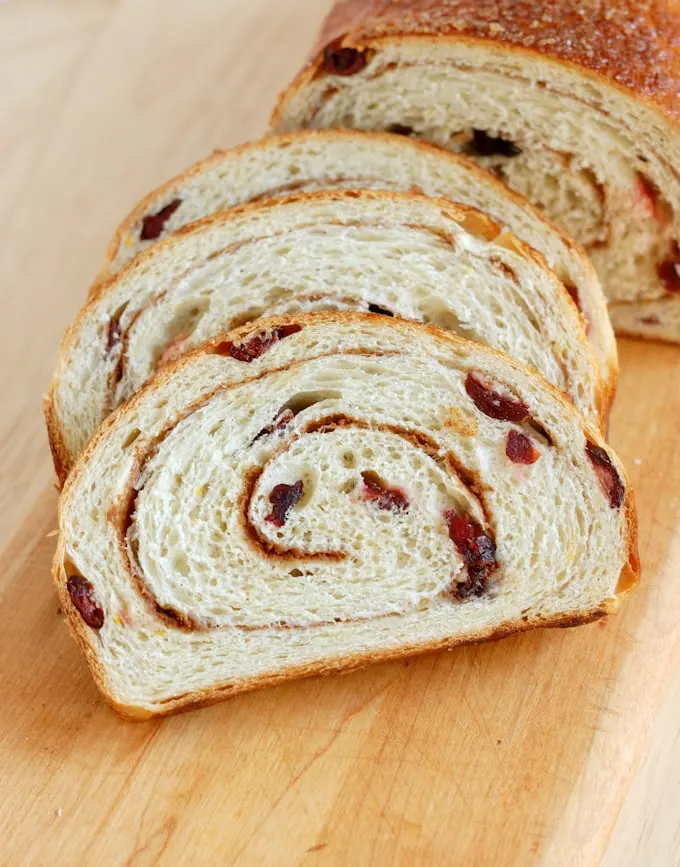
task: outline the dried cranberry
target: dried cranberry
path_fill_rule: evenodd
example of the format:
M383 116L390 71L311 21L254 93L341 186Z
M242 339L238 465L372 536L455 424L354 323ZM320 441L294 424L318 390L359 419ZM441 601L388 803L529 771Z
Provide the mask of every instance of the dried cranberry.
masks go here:
M265 520L273 524L278 527L283 527L291 510L300 500L303 494L304 488L303 480L299 480L292 485L284 484L280 484L275 486L270 493L269 500L272 505L272 512L266 516Z
M586 445L586 452L594 467L596 474L612 508L619 508L624 500L625 487L606 451L602 448L588 441Z
M368 309L370 312L391 317L394 317L394 313L388 309L374 303L368 304Z
M471 372L466 375L465 390L480 411L493 419L518 423L527 419L529 415L528 409L522 402L501 394L493 390L490 385L482 381L478 376Z
M459 598L467 598L471 596L478 596L486 591L489 577L499 567L496 558L496 548L494 542L482 529L478 523L467 514L459 515L453 510L447 510L444 514L450 538L463 558L468 570L468 576L466 581L458 583L454 590L454 594Z
M650 325L660 325L661 323L659 316L656 314L653 314L641 317L639 321L643 324Z
M358 49L350 47L341 47L343 36L329 44L326 48L324 54L323 67L325 72L332 75L349 76L357 73L363 69L366 65L368 60L367 53Z
M469 152L479 156L486 156L501 155L507 157L513 157L521 154L521 150L513 141L498 137L489 136L484 130L473 129L473 139L467 143L466 150Z
M674 241L671 250L671 254L669 258L661 263L657 267L657 273L667 292L672 293L676 293L680 292L680 274L677 272L680 267L680 248L677 241Z
M248 364L262 355L275 343L284 338L300 331L302 327L296 324L291 324L258 333L244 343L236 344L230 341L218 344L215 349L218 354L229 355L235 359Z
M398 123L394 123L387 127L386 131L393 134L405 136L410 136L415 131L412 127L403 125Z
M386 510L404 512L408 510L410 504L409 499L404 490L398 487L390 487L375 473L371 471L361 472L363 483L362 495L364 499L374 503L380 510Z
M293 411L289 409L285 409L270 425L268 425L258 432L253 441L254 442L261 438L286 427L294 417Z
M71 576L67 582L67 589L72 602L74 606L78 611L86 624L91 628L97 630L102 629L104 622L104 612L96 603L94 599L94 589L91 583L85 579L79 576Z
M156 214L146 215L143 219L140 234L140 240L145 241L157 239L161 234L167 221L181 204L182 199L176 198L162 208Z
M530 437L512 428L508 434L506 445L506 455L513 463L529 465L535 463L540 457L540 453L535 447Z

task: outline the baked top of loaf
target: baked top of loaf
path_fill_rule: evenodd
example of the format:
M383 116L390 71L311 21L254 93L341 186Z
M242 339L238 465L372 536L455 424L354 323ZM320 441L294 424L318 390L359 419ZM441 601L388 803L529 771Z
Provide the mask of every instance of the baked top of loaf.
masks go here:
M500 348L537 368L550 382L567 392L581 412L602 421L609 401L576 307L542 257L476 210L413 194L352 190L312 193L228 211L199 222L154 245L108 283L87 303L66 335L47 400L48 427L58 473L62 479L97 426L113 408L131 396L162 364L211 338L221 330L267 314L324 309L360 309L434 322L466 337Z
M59 536L53 571L63 609L104 696L123 715L145 717L213 701L239 691L292 677L346 668L380 659L504 635L536 626L579 624L612 611L638 578L633 497L619 460L565 398L530 369L501 354L429 326L391 318L351 313L319 313L262 320L225 335L169 366L101 426L67 481L59 503Z
M426 36L484 40L579 66L606 79L616 87L625 87L660 108L677 122L680 117L680 16L675 0L579 0L445 0L342 0L333 6L320 33L317 50L350 32L353 44L394 37Z
M604 297L597 276L584 251L529 203L471 160L445 149L401 135L332 129L300 131L249 143L224 152L216 152L147 195L120 224L110 245L100 279L110 278L149 245L189 223L238 204L318 189L348 187L411 191L444 198L479 209L543 254L578 304L588 324L588 336L597 358L602 376L613 393L618 369L616 346Z

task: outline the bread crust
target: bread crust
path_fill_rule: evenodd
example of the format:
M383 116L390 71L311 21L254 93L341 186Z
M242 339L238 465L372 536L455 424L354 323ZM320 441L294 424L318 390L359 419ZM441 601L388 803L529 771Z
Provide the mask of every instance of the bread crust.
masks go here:
M625 90L657 109L672 123L680 125L680 14L672 8L678 4L656 0L580 0L490 0L426 0L340 0L331 10L324 22L308 68L317 66L327 45L338 38L345 45L362 48L380 41L414 36L488 43L584 70L615 88ZM287 95L283 93L275 117Z
M615 595L597 607L537 620L518 619L462 638L453 637L440 641L407 646L378 652L357 654L338 659L328 659L275 674L266 674L174 697L153 709L123 704L117 701L110 688L95 649L99 634L88 627L72 605L66 586L67 576L64 568L65 538L60 530L52 570L60 603L72 634L85 656L96 683L108 704L124 719L144 720L213 704L238 693L303 677L349 671L374 662L396 659L412 655L499 639L539 627L570 627L587 623L617 611L621 600L635 588L639 581L640 566L637 548L637 520L633 491L624 468L616 466L625 486L625 497L622 507L628 531L628 559L621 572ZM108 416L85 448L65 482L58 508L58 526L62 526L61 516L74 484L108 429L150 392L154 391L194 358L213 351L218 344L228 341L244 342L248 335L262 330L263 324L269 329L302 323L330 324L367 320L373 329L398 327L401 331L423 330L440 341L479 351L479 346L432 325L396 319L386 320L379 315L342 311L272 317L220 334L208 343L165 367L131 399ZM541 379L535 371L491 348L484 347L483 352L528 376ZM582 418L584 437L601 447L607 448L600 432ZM571 411L576 412L567 397L551 384L541 380L542 387Z
M54 395L55 387L54 381L50 386L43 402L43 407L50 450L57 479L57 487L60 491L66 479L72 462L65 445L63 434L63 427L58 413Z

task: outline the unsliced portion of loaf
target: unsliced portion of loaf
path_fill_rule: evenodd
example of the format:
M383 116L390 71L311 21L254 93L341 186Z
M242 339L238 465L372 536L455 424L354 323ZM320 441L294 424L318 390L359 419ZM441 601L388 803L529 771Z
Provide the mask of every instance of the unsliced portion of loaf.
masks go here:
M578 408L593 420L608 406L608 391L601 379L576 306L541 256L477 211L421 195L370 191L337 191L312 193L229 211L195 224L151 247L90 300L66 335L46 405L55 463L62 478L100 422L113 408L131 396L162 364L211 338L215 333L267 314L328 309L358 309L432 322L463 336L500 349L535 367L553 384L567 392Z
M512 192L490 173L480 169L474 162L444 149L400 135L330 129L275 136L212 155L149 194L121 223L110 245L101 279L110 278L151 243L194 221L224 209L247 202L325 188L368 188L420 192L476 207L543 254L575 299L588 323L588 336L595 352L603 378L613 390L617 371L617 357L614 337L598 278L584 251L523 198Z
M638 577L632 494L618 459L564 397L530 369L501 354L416 322L352 313L321 313L266 319L223 336L167 368L101 426L68 479L61 497L54 575L63 608L105 697L125 716L146 717L217 700L239 691L301 675L329 672L395 656L496 637L532 627L575 625L613 611Z
M281 97L271 128L280 132L302 128L345 127L380 130L395 128L468 155L536 204L587 248L609 300L612 323L621 333L680 341L680 16L676 4L653 0L643 3L626 0L578 3L573 0L532 0L528 2L450 0L424 3L417 0L342 0L330 13L311 61Z

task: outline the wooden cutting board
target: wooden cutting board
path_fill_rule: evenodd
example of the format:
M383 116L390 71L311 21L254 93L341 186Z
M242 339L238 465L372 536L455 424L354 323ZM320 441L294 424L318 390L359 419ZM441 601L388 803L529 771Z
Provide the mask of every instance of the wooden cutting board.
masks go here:
M126 724L103 704L59 614L49 572L54 540L56 494L46 490L2 562L0 619L1 739L0 746L0 862L4 864L475 865L597 865L680 652L680 445L680 349L624 342L621 347L622 375L610 438L628 467L637 490L644 582L619 616L580 629L537 632L497 643L374 666L349 675L312 679L234 698L221 705L158 722Z

